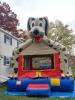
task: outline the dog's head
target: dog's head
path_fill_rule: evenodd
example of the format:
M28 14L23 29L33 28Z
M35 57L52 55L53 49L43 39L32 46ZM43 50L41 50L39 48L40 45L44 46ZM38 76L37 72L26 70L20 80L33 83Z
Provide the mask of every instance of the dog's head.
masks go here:
M39 18L32 18L32 17L28 19L28 21L27 28L30 34L30 36L34 38L35 37L39 37L42 38L45 34L47 36L49 24L48 23L48 18L47 17Z

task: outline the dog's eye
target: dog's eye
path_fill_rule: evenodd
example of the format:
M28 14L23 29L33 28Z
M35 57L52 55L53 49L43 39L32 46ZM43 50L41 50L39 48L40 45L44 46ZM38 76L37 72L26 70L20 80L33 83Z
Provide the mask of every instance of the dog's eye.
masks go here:
M38 23L40 24L38 25L42 27L42 23Z
M32 23L32 27L34 27L34 23Z

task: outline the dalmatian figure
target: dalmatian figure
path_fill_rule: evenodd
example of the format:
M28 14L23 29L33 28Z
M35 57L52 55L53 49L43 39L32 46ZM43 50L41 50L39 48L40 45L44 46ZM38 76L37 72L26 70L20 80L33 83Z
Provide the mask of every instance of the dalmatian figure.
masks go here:
M49 46L56 50L59 54L59 55L61 62L63 62L61 65L62 68L60 69L62 69L64 74L67 75L65 74L69 73L68 68L68 61L67 52L68 52L66 48L66 47L61 44L50 39L49 40L47 36L48 34L49 25L48 18L47 17L37 18L30 17L28 20L27 26L29 39L20 45L19 48L14 49L12 57L11 65L15 68L19 67L18 66L18 55L29 45L33 42L35 41L36 42L40 42L41 40L47 44Z
M29 34L29 36L34 40L38 40L36 39L40 40L44 37L47 36L49 24L48 23L48 18L46 17L42 17L44 18L30 18L29 17L27 26Z

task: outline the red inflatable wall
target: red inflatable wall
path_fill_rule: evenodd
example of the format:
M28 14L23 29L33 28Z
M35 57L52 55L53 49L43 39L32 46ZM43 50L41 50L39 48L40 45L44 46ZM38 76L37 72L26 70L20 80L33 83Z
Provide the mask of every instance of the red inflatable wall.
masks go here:
M42 77L56 78L60 78L61 76L60 63L60 61L58 53L55 53L54 56L54 68L53 69L41 70L23 70L23 56L21 55L19 55L18 62L18 78L29 78Z

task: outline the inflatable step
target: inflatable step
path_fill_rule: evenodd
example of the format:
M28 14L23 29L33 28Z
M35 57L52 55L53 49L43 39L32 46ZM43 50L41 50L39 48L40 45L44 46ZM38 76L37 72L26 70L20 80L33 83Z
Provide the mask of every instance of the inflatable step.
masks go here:
M47 84L29 84L26 90L27 97L28 96L49 96L50 92L50 86Z

